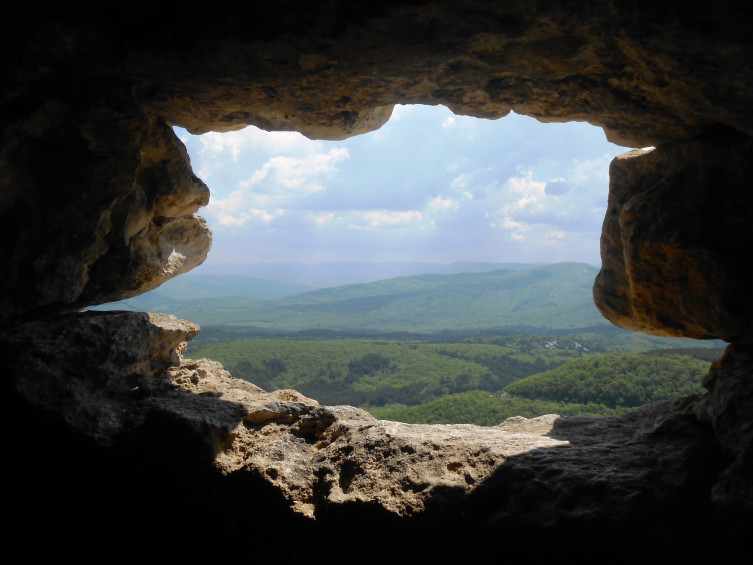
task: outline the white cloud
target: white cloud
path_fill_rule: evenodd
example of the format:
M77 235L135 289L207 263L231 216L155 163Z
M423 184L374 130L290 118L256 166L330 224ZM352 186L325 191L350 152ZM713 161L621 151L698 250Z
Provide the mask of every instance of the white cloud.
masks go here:
M588 186L595 182L601 184L605 187L605 193L609 180L609 165L614 156L608 153L598 158L582 160L578 159L573 159L572 164L567 176L568 180L571 184L584 185Z
M195 172L196 176L206 183L208 183L210 178L212 174L212 170L211 169L203 168L199 168L201 169L196 169Z
M230 153L233 161L237 161L242 151L263 149L267 154L294 153L304 153L321 149L321 144L304 136L297 132L282 132L278 131L268 132L252 126L240 130L222 133L210 132L205 134L200 137L202 145L199 150L200 154L216 154Z
M334 212L328 212L330 213L317 214L319 215L313 214L309 217L317 224L322 226L327 224L334 220L335 216Z
M243 212L235 216L231 215L219 215L218 220L221 225L228 227L234 227L241 226L247 222L250 218L249 213Z
M540 208L546 196L545 188L547 183L543 182L532 181L532 171L526 171L523 176L510 178L507 183L511 191L522 196L516 200L513 209L521 210L529 206Z
M517 241L522 241L526 238L523 234L529 227L521 222L516 221L508 217L503 219L502 225L502 229L503 228L511 232L509 235L512 240Z
M429 204L430 207L435 210L445 209L449 209L458 210L458 203L452 200L448 199L444 199L439 195L431 200Z
M270 212L264 209L249 207L246 197L242 191L236 190L224 199L212 198L206 208L210 216L214 215L220 224L227 227L238 227L243 225L253 218L257 218L265 223L269 223L274 219L284 215L284 210L279 208Z
M503 224L503 228L510 230L517 230L524 231L527 229L525 225L520 222L515 221L509 218L505 218Z
M272 212L268 212L267 210L252 208L248 210L251 217L256 217L260 219L265 223L269 223L274 219L283 216L285 211L282 209L276 209Z
M344 148L334 148L326 153L318 153L299 158L280 155L270 159L259 169L255 171L249 180L238 182L239 186L246 188L256 185L269 178L276 186L307 193L314 193L324 189L323 185L312 182L313 178L322 175L330 175L338 171L336 164L341 161L349 158L348 150Z
M462 173L456 177L452 181L450 185L451 189L462 189L466 187L469 179L465 173Z
M213 132L208 132L200 137L202 146L198 153L203 154L211 153L214 154L227 153L229 152L233 160L236 161L244 144L244 138L240 131L223 133Z
M407 224L415 222L423 222L423 217L421 213L413 210L409 211L394 211L374 210L363 213L363 218L367 221L369 225L374 226Z
M220 199L212 197L206 207L207 211L216 216L220 224L226 226L240 226L248 220L249 215L239 211L245 206L245 199L241 190L236 190L224 199Z
M493 121L452 114L447 108L397 105L389 122L378 131L341 141L315 141L293 132L268 132L252 127L229 133L193 136L177 127L174 131L187 146L195 172L209 184L213 196L204 214L216 230L215 249L222 249L221 238L256 238L253 254L268 257L311 257L311 249L332 245L350 257L379 256L382 247L405 259L434 256L447 260L510 258L535 261L585 258L598 262L599 236L607 198L609 161L624 150L606 142L602 131L592 134L585 124L543 124L517 114ZM325 252L334 258L338 251Z

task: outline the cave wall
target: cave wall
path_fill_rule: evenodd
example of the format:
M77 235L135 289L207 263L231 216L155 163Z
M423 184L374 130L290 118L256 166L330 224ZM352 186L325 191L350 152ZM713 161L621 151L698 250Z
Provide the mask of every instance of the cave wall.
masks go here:
M750 28L735 2L564 2L282 1L264 4L177 2L115 4L83 0L72 2L29 1L1 19L3 136L0 145L0 264L4 266L0 291L0 346L8 361L7 399L24 423L36 430L55 428L59 440L73 445L84 469L99 457L147 481L178 466L186 483L227 493L229 481L257 494L287 523L299 524L299 513L342 527L356 516L386 525L413 512L456 524L468 512L487 527L519 525L518 551L547 532L562 543L581 527L601 525L607 539L628 548L626 524L649 540L666 542L665 552L704 533L698 522L706 519L710 534L736 539L748 528L753 507L749 411L753 300L746 263L753 238L749 220L753 84ZM415 454L432 453L432 431L418 443L359 414L321 409L294 394L272 398L242 387L219 369L179 359L180 343L194 330L147 330L174 322L108 318L130 332L111 331L99 316L74 314L84 307L140 294L203 262L211 245L211 231L196 213L208 202L209 190L192 172L187 153L170 126L182 126L194 133L235 130L250 124L269 130L297 130L312 138L339 139L380 128L396 103L444 104L457 113L496 119L512 111L546 121L586 121L603 128L610 141L640 149L616 158L610 169L610 195L601 244L603 268L593 287L596 306L616 325L656 334L730 341L730 353L709 372L706 396L643 412L638 421L616 420L597 433L591 424L561 421L558 430L578 430L575 436L526 427L526 438L543 455L495 454L464 441L427 466L430 486L395 489L395 477L369 459L374 449L399 469L416 461L392 460L396 433ZM271 463L277 443L263 443L261 429L296 448L284 454L296 463L282 469ZM638 447L599 467L594 456L626 443ZM600 503L601 471L617 485ZM223 417L210 396L236 399ZM171 373L160 363L132 363L139 355L170 360ZM594 449L557 449L549 440L559 439ZM217 496L202 499L202 511L224 507ZM546 485L559 460L564 470L555 488ZM139 350L105 364L125 343ZM148 347L137 346L165 333L178 336ZM573 552L605 545L582 539ZM631 472L619 477L607 471L623 463ZM673 522L672 536L657 533L661 523ZM182 449L165 451L167 433ZM241 525L253 512L233 509ZM124 465L136 452L143 465ZM590 504L573 505L580 491ZM100 338L111 345L87 349ZM27 441L13 446L30 454ZM113 378L90 378L106 370Z
M3 318L17 321L133 296L201 263L212 242L208 228L193 214L208 201L208 189L193 175L185 151L168 126L179 125L194 133L235 130L250 124L269 130L296 130L315 138L337 139L377 129L387 120L395 103L444 104L457 113L499 119L512 110L545 121L586 121L602 127L610 141L633 147L658 146L701 138L716 130L721 138L753 134L753 116L750 111L750 37L733 4L584 2L575 7L557 2L349 2L283 2L268 6L207 8L199 2L132 3L115 8L99 2L82 1L63 7L51 2L31 2L3 22L4 81L2 161L3 181L0 215L5 232L0 258L9 267L2 282ZM739 330L702 330L704 337L738 335ZM676 153L676 168L697 158ZM629 316L605 314L624 326ZM687 198L681 177L673 190ZM658 157L630 161L637 172L642 164ZM732 197L728 207L743 206ZM637 325L650 331L645 319Z

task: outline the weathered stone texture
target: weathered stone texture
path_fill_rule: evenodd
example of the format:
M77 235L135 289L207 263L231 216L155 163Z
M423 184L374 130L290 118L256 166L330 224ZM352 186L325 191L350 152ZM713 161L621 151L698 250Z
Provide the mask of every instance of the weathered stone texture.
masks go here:
M685 4L635 7L622 2L585 2L574 9L563 3L493 2L371 3L354 3L342 12L335 3L316 4L316 8L293 3L297 11L266 11L266 33L249 33L242 13L235 13L238 20L214 29L202 21L192 46L154 45L135 51L129 66L140 100L153 107L168 120L196 132L236 129L250 123L266 129L297 130L313 137L337 138L367 131L387 117L380 108L397 103L445 104L457 113L487 118L503 117L511 110L547 121L586 121L604 128L609 139L628 146L644 146L687 136L711 124L724 123L745 132L753 133L753 123L744 102L751 78L747 60L750 40L746 30L733 23L738 15L723 3L699 16L698 7ZM733 94L719 103L720 92ZM188 21L186 35L198 22ZM190 71L198 66L203 76Z
M732 462L721 473L711 493L714 504L733 526L747 536L753 529L753 446L753 425L750 420L750 409L753 402L753 348L749 345L730 345L723 358L714 364L706 378L704 384L711 392L694 405L693 409L699 420L712 425L723 449Z
M714 532L722 524L714 513L730 520L729 532L743 527L749 514L751 429L739 408L749 403L753 390L734 375L740 358L733 358L714 376L713 395L654 403L621 418L562 418L552 414L532 419L512 418L493 428L464 425L415 425L376 420L361 409L343 406L326 407L289 389L267 392L250 383L232 378L218 362L180 358L185 342L199 330L195 325L164 315L118 312L68 315L46 324L30 322L2 340L18 394L34 405L53 411L69 426L100 444L156 463L167 455L180 467L181 483L175 477L163 488L180 489L186 507L205 508L207 489L256 484L254 491L234 493L241 500L266 488L279 494L280 504L302 518L321 520L330 527L347 527L348 520L362 519L364 526L384 528L398 519L434 524L445 533L444 520L462 532L466 528L495 532L486 542L489 554L506 550L515 555L526 554L531 543L551 544L537 537L548 535L560 542L588 531L617 549L655 546L646 562L685 554L685 548L665 545L667 534L672 543L692 544L701 529ZM250 504L231 511L240 528L258 513L278 511ZM733 540L716 554L734 557L740 555ZM174 511L189 521L198 517L182 508ZM216 529L226 528L227 517L217 517ZM214 499L209 508L217 512L223 503ZM306 532L291 532L290 536L306 538ZM612 562L632 562L617 555Z
M192 214L208 202L209 190L192 172L185 148L164 121L106 107L82 111L64 102L52 100L22 119L18 117L6 128L2 151L2 196L0 200L3 233L0 260L7 268L0 284L1 322L74 310L90 305L126 298L153 289L166 279L195 267L205 259L211 245L211 232L204 221Z
M595 303L607 319L622 327L660 335L704 339L718 338L732 343L753 339L753 295L750 290L753 279L747 259L753 246L753 224L745 211L753 209L753 194L748 186L753 170L753 141L734 132L722 131L703 139L667 144L652 150L638 149L617 157L610 166L610 194L601 239L602 268L594 285Z
M168 368L179 364L187 342L199 332L198 326L169 315L137 312L90 312L59 317L43 322L31 322L15 327L12 333L0 339L7 365L18 371L15 386L18 393L30 403L58 414L69 425L86 433L102 443L108 443L141 416L140 411L125 410L126 405L141 398L144 392L139 383Z

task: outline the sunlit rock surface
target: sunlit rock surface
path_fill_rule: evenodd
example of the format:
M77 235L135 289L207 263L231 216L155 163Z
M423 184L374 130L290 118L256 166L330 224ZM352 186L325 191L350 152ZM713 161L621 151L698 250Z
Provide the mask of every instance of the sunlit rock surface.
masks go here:
M751 278L749 257L753 248L753 223L744 211L753 209L753 193L748 185L753 171L753 141L732 131L721 130L703 139L667 144L655 149L638 149L615 158L610 167L610 193L601 239L602 268L594 285L595 303L607 319L625 328L672 337L688 336L698 339L720 339L730 342L750 341L753 337L753 294L750 290Z
M224 500L214 500L211 493L255 486L252 491L235 493L242 500L265 486L278 494L280 508L235 507L214 528L240 528L257 522L256 513L288 511L287 520L314 520L325 529L354 519L377 532L405 519L408 529L429 526L439 532L494 531L486 551L522 555L544 533L537 551L571 551L564 547L586 531L600 539L592 546L626 550L654 546L650 561L685 555L700 531L717 531L729 518L732 532L744 526L750 507L751 429L738 425L748 417L739 410L753 398L753 389L720 367L713 377L713 395L650 404L622 418L512 418L493 428L464 425L414 425L376 420L363 410L345 406L324 407L292 390L266 392L251 383L233 378L217 361L181 359L186 342L199 328L168 315L119 312L67 315L49 324L29 323L2 343L18 396L58 414L70 429L117 453L138 454L137 462L148 463L147 475L163 476L163 488L178 489L184 503L159 510L161 515L193 521L206 512L221 514ZM133 460L106 480L129 480ZM734 540L717 554L741 559ZM151 504L146 490L129 503L135 507ZM729 360L732 373L740 373L740 355ZM89 504L92 494L83 489L79 503ZM178 475L160 469L166 464L179 466ZM642 538L638 545L624 535L625 531Z

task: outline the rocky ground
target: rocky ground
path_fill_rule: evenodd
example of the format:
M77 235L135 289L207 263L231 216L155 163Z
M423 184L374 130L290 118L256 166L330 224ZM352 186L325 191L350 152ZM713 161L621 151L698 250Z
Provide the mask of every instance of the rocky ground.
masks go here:
M635 557L640 546L659 560L669 553L681 555L701 532L746 525L740 518L749 515L749 483L740 479L750 470L750 436L730 425L753 392L747 373L731 355L713 375L712 394L652 404L620 418L511 418L492 428L467 425L415 425L377 420L362 410L346 406L324 406L291 390L266 392L246 381L235 379L215 361L181 359L180 352L199 328L171 316L125 312L89 313L64 316L51 324L29 323L3 339L8 359L28 369L16 378L15 389L30 403L62 418L52 435L70 435L128 457L137 454L143 468L133 469L134 461L111 463L117 470L105 480L109 490L132 473L135 481L157 481L147 488L135 488L120 511L131 513L136 505L149 515L165 517L165 528L176 527L175 519L213 519L233 531L257 528L265 513L283 514L282 523L308 524L309 533L327 531L327 524L349 525L353 519L378 531L398 522L407 531L454 531L459 535L493 535L487 548L493 552L550 551L563 544L568 553L597 536L600 547L615 546ZM85 494L77 504L93 506L97 491L79 477L74 481ZM275 501L261 507L253 501L258 492ZM644 538L625 545L625 528ZM47 485L65 489L52 469ZM48 435L51 424L33 423ZM736 556L728 546L722 553Z

